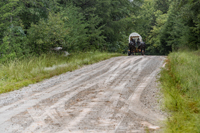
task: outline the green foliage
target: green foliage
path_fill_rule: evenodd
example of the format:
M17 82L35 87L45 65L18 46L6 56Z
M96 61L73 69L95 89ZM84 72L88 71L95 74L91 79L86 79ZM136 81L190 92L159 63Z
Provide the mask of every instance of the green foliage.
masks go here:
M1 55L0 60L6 61L9 58L14 58L28 55L30 51L30 46L28 43L29 41L26 36L26 30L31 27L30 26L31 23L36 23L38 22L40 18L47 18L48 12L49 9L50 11L50 4L54 6L56 6L51 3L54 2L55 4L55 1L49 1L51 2L46 1L46 5L47 3L49 4L45 6L45 2L32 1L14 0L8 0L6 1L4 0L0 2L0 21L2 22L0 25L0 51ZM46 9L49 8L48 10Z
M123 52L127 47L127 37L132 31L132 22L134 18L134 13L138 12L137 10L141 5L141 0L136 0L132 1L126 0L109 0L105 1L97 0L69 0L65 1L61 0L45 0L41 1L35 0L13 0L15 1L7 0L0 1L0 19L2 23L0 25L0 44L5 57L16 57L25 56L29 54L40 54L49 52L52 47L61 46L64 50L71 51L92 51L98 49L102 51L107 50L114 52ZM24 34L19 36L14 33L10 32L11 26L16 27L20 27Z
M29 42L31 45L31 49L33 53L35 53L40 54L45 53L51 50L51 48L59 46L65 46L67 45L65 40L66 37L69 33L69 29L65 27L64 21L61 19L61 15L59 13L55 14L54 13L50 13L48 19L48 20L41 19L38 24L39 25L33 24L32 23L31 27L28 31L28 36Z
M141 8L136 16L134 22L134 31L138 33L142 36L143 40L144 41L148 41L148 37L150 32L152 28L153 25L154 27L155 17L155 13L154 2L152 1L145 1L143 5L142 4Z
M20 13L22 9L19 3L19 0L6 0L8 1L2 0L4 1L0 1L0 23L1 21L0 26L0 42L2 41L4 34L4 33L11 25L15 25L19 24L19 18L17 18L17 14L18 16L19 14Z
M165 110L167 110L170 114L169 118L166 120L167 124L165 130L166 133L176 132L177 133L181 133L185 132L190 133L198 133L200 128L199 124L200 120L200 81L199 83L200 77L200 70L199 66L200 60L200 51L190 52L185 51L183 52L174 52L169 54L166 66L161 72L160 80L163 94L164 94L164 104Z
M198 0L187 0L189 1L179 0L174 1L168 0L162 0L164 1L156 0L152 1L148 0L145 0L139 11L135 16L134 25L134 31L140 33L143 39L147 44L147 51L152 54L167 54L171 51L175 51L183 47L188 47L191 49L198 49L200 44L199 35L199 22L200 24L199 18L200 10L199 8L200 4Z
M63 46L65 50L70 51L77 51L84 47L84 46L88 44L87 41L87 37L86 33L87 31L86 27L88 24L83 20L85 20L83 14L79 12L79 9L73 6L67 6L63 8L61 12L62 20L64 21L64 25L68 30L68 35L65 37L66 45Z
M89 21L88 22L88 26L87 26L88 28L87 37L88 35L87 42L89 42L89 47L85 48L87 50L91 50L98 49L99 47L99 45L102 45L100 44L105 43L105 39L104 41L105 37L102 34L103 30L102 29L104 26L97 27L100 23L101 22L98 16L96 16L93 14L92 14Z
M108 49L108 46L109 48L111 43L117 50L118 46L114 44L116 44L119 42L124 42L123 38L121 33L124 33L127 37L132 31L132 24L133 14L131 13L137 12L138 6L141 3L140 0L136 0L132 2L128 0L109 0L105 1L97 0L72 0L68 0L68 3L72 3L77 7L79 7L89 25L87 28L88 29L89 41L91 45L91 47L96 47L98 48L107 47L104 49ZM67 4L67 2L65 3L64 1L60 1L60 3L64 3ZM126 46L128 42L126 38ZM98 43L99 45L100 46L97 47Z
M27 44L27 38L23 30L20 26L11 26L5 33L2 44L0 46L1 58L0 60L3 61L7 60L8 59L14 59L14 58L23 56L28 54L30 49Z
M36 0L19 0L22 10L19 15L20 18L25 29L29 29L31 25L31 23L37 24L38 23L40 19L47 19L49 14L49 12L55 12L59 11L59 7L57 1L58 0L44 0L40 1Z
M159 48L159 52L163 54L168 54L169 52L170 51L175 50L175 51L183 47L188 47L191 49L198 49L199 45L199 31L198 24L200 23L197 19L200 12L199 8L196 7L200 5L198 1L185 1L180 0L176 1L171 1L169 7L169 9L167 13L167 20L162 26L156 25L157 26L153 28L155 29L159 29L159 27L161 28L157 34L154 34L156 30L152 31L151 36L152 40L158 40L153 42L159 42L160 44L156 43L156 45L158 44Z
M66 50L71 51L85 51L94 50L98 48L97 45L100 43L104 42L104 36L102 36L100 35L102 31L101 32L101 27L96 27L99 23L100 22L98 17L91 14L90 15L90 20L86 21L84 16L83 13L80 13L80 8L79 8L72 6L66 6L62 11L62 17L64 21L65 25L69 30L69 34L67 37L66 41L68 45L66 46Z
M165 14L168 12L171 1L172 0L155 0L154 3L154 7L156 10L160 10L161 11Z
M106 1L98 0L44 0L40 1L36 0L2 0L0 3L0 21L2 22L0 25L0 42L1 52L7 57L11 58L27 55L28 53L39 54L49 52L52 47L61 46L68 51L89 51L98 49L119 52L127 50L128 39L128 35L133 32L137 32L142 36L148 47L147 51L152 54L167 54L173 50L177 50L182 47L186 46L192 49L199 49L200 41L199 35L200 31L200 5L199 0L187 0L189 1L179 0L174 1L168 0L143 0L136 0L132 1L128 0L108 0ZM20 35L20 36L13 32L13 27L19 27L24 32L25 36Z
M155 12L156 20L155 26L151 27L153 28L151 31L150 35L148 37L148 43L152 44L148 47L148 49L147 50L154 54L158 53L163 54L169 53L167 51L167 49L165 45L164 47L161 41L161 39L163 36L164 35L160 33L162 33L165 26L166 20L167 22L168 14L164 14L159 10L158 10Z

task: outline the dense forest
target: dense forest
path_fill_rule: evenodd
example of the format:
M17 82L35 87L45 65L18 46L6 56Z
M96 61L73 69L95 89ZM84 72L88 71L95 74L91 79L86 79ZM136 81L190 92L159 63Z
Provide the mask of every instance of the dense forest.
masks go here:
M187 47L194 50L199 48L200 44L199 31L200 33L200 0L128 0L0 0L0 60L4 61L4 60L32 55L39 55L50 52L52 48L60 46L65 50L70 52L85 51L91 51L95 50L113 52L126 52L128 44L128 37L130 33L137 32L142 36L147 45L147 54L161 54L165 55L174 50Z

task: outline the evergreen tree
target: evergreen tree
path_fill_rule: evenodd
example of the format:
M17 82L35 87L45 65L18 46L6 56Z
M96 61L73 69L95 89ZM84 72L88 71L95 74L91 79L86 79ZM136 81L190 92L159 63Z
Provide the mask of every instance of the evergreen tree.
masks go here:
M89 45L87 31L88 33L88 29L86 27L89 25L88 22L85 21L85 17L84 17L83 13L80 13L80 8L75 7L72 5L67 5L61 9L62 20L64 21L65 27L66 28L68 29L69 33L65 38L66 42L66 45L63 46L65 50L70 51L79 51L86 50Z
M155 0L154 3L154 7L156 10L160 10L161 11L165 14L168 12L171 1L172 0Z
M25 55L28 53L29 53L29 48L27 44L27 39L25 34L23 28L22 22L19 16L19 15L22 10L22 6L19 0L14 0L16 1L11 0L7 0L5 1L1 1L0 4L0 22L1 20L0 29L0 53L4 55L0 57L4 59L1 60L5 60L8 58L13 58Z
M9 27L11 28L17 25L19 25L19 20L20 20L18 16L22 9L20 3L19 5L19 0L14 0L16 1L10 0L3 0L1 1L0 2L0 22L1 20L0 27L0 40L2 41L4 34L4 33Z
M34 24L32 23L31 27L28 31L28 37L32 52L34 53L41 54L50 51L51 49L52 48L60 46L66 46L66 41L65 39L66 37L69 33L69 29L65 27L64 21L62 19L60 14L58 13L59 14L50 13L48 19L49 20L41 19L38 24Z
M145 40L146 42L147 43L150 31L151 31L153 26L155 26L156 18L157 16L158 18L158 11L157 13L154 7L154 4L156 4L152 1L145 1L141 7L138 13L135 17L134 22L134 31L138 33L142 36L144 42Z

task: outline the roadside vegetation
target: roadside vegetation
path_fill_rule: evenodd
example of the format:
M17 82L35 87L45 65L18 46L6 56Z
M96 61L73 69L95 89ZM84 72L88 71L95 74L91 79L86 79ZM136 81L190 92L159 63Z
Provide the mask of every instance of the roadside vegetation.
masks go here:
M199 52L175 52L181 48L186 47L192 51L199 50L200 44L200 4L199 0L105 0L35 0L0 0L0 93L3 93L18 89L24 86L41 81L46 78L79 68L84 65L94 63L111 57L121 55L116 53L126 53L128 48L128 37L132 32L136 32L140 34L147 47L145 53L149 55L169 55L167 62L166 69L162 70L160 79L165 97L165 108L170 112L171 116L167 122L166 132L200 132L200 124L199 108L200 104L199 79L200 70L199 65ZM49 55L54 47L62 47L62 50L73 54L68 57L64 57L54 54ZM88 51L103 51L101 52L92 53Z
M61 55L55 54L45 54L38 57L34 56L28 57L27 58L11 60L3 63L0 66L0 93L3 93L19 89L19 88L44 80L44 79L70 71L72 71L81 67L85 65L87 65L101 61L112 57L119 56L122 54L113 53L99 52L89 52L83 53L85 52L81 53L75 53L65 57Z
M166 122L166 126L165 131L167 133L199 133L200 131L200 81L200 66L199 68L200 60L200 51L191 52L185 51L181 51L183 52L176 52L170 53L166 62L167 63L164 69L163 68L160 74L161 74L160 80L163 94L164 94L164 109L168 111L169 113L169 117Z
M25 57L31 55L38 56L50 52L53 47L62 47L62 50L72 53L78 51L84 52L93 51L97 51L118 52L122 53L126 50L128 42L128 35L133 32L132 23L133 19L132 16L143 2L140 0L131 1L127 0L108 0L104 1L100 0L41 0L1 0L0 3L0 61L7 61L5 60Z

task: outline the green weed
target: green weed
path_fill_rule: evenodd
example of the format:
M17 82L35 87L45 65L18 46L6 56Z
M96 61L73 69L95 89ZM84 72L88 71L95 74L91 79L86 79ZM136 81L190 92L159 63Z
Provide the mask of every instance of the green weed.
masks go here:
M41 81L44 79L48 78L70 71L72 71L81 67L84 65L88 65L94 63L116 56L120 56L121 54L116 53L88 52L86 53L78 53L70 54L72 55L66 57L59 55L54 54L42 55L39 57L34 57L34 56L27 58L21 59L17 59L5 62L0 65L0 93L3 93L19 89L22 87Z
M183 51L185 52L174 52L170 54L169 54L166 67L162 69L160 79L162 91L164 95L164 105L165 109L169 112L170 116L166 122L167 128L166 126L165 132L168 133L174 132L177 133L199 133L200 131L200 81L200 66L199 68L200 60L199 51L193 52L189 52Z

